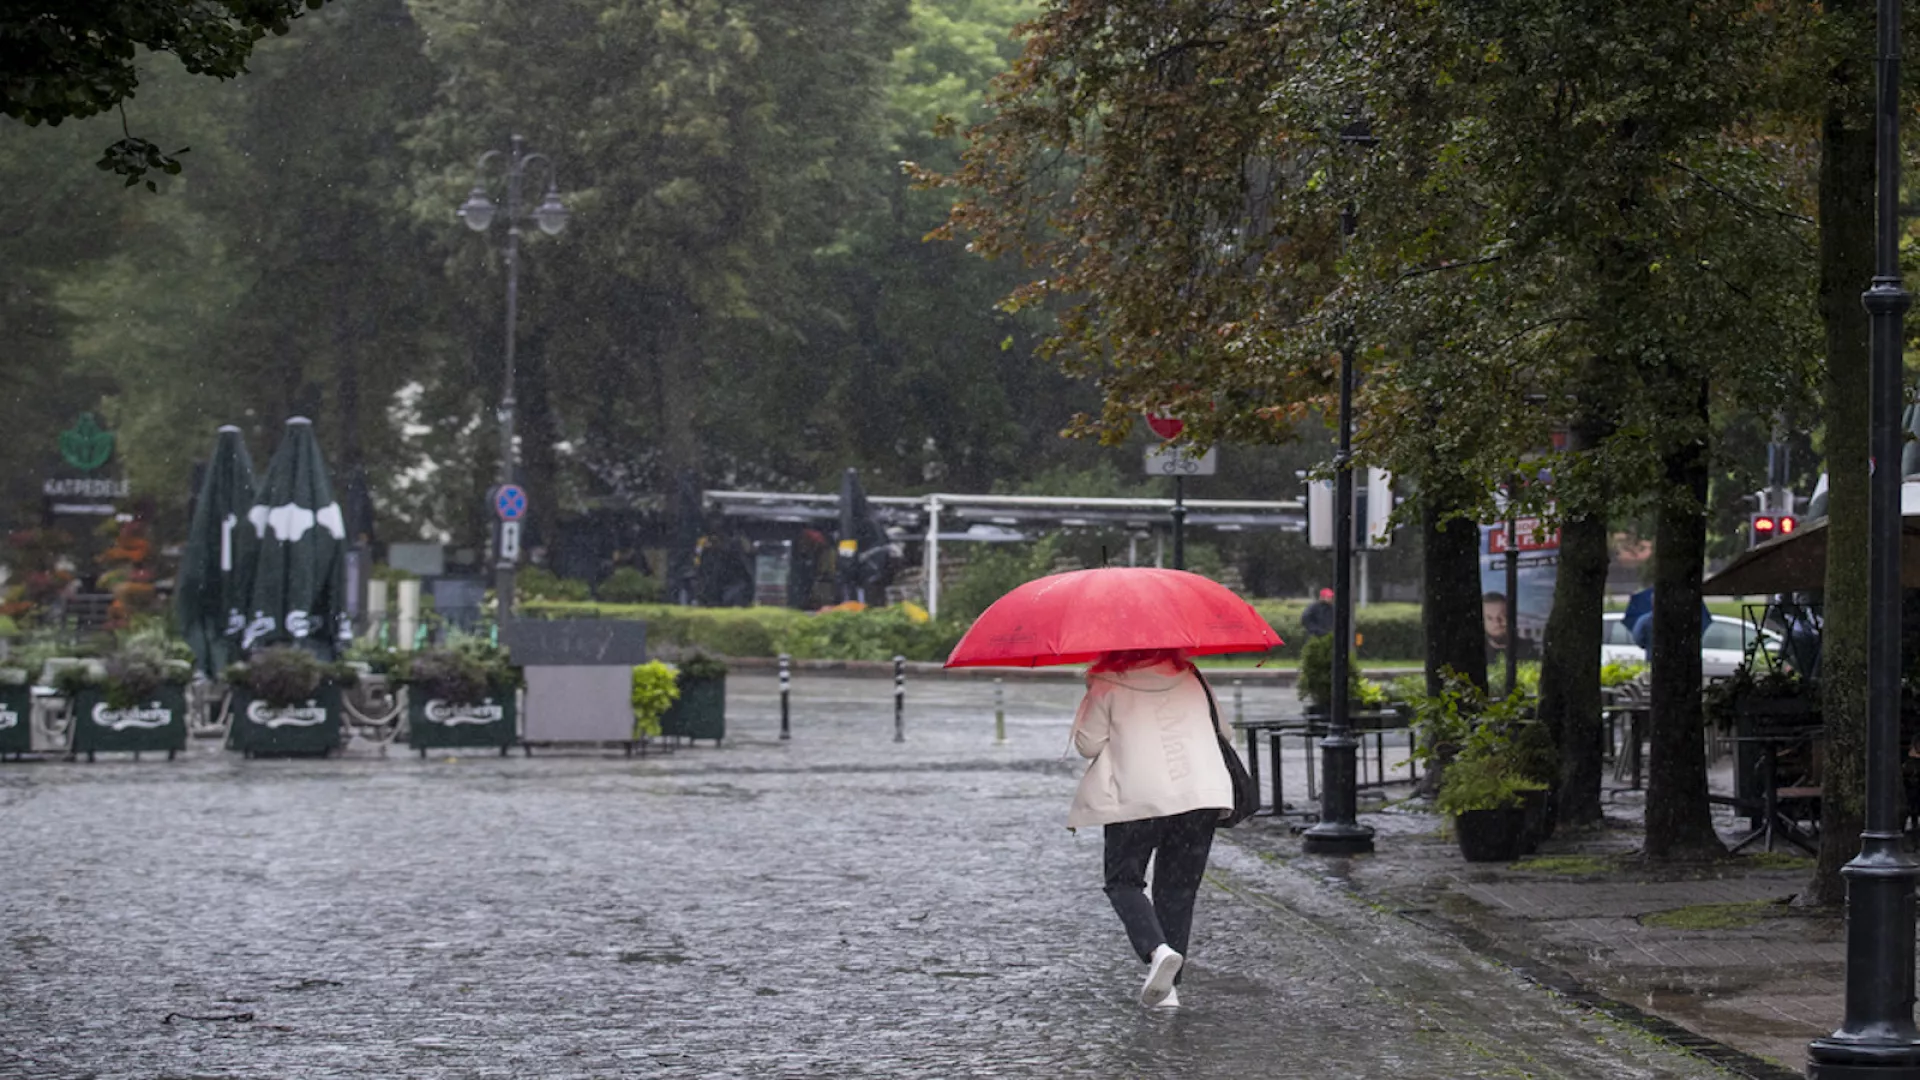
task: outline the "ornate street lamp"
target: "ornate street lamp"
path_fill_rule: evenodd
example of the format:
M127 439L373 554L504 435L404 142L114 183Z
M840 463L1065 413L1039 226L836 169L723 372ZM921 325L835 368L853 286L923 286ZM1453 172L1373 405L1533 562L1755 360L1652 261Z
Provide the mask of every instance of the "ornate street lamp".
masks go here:
M1867 1077L1906 1080L1920 1079L1920 1033L1915 1026L1915 884L1920 868L1903 850L1900 764L1901 492L1904 315L1912 301L1900 278L1900 0L1879 0L1876 111L1877 204L1875 276L1862 301L1871 318L1870 486L1868 708L1865 755L1866 810L1861 851L1842 871L1847 883L1845 1014L1840 1030L1809 1043L1809 1080L1860 1080Z
M545 235L558 235L566 228L570 214L558 196L553 163L545 154L524 152L522 136L513 135L503 159L507 198L503 216L490 199L483 179L490 163L504 155L500 150L488 150L477 159L474 187L456 214L475 232L485 232L499 215L507 222L506 267L506 320L503 395L498 414L501 438L499 484L503 487L514 482L515 345L518 297L517 281L520 223L530 218ZM495 535L497 622L504 627L511 614L517 551L504 544L505 528ZM521 187L527 168L537 163L546 170L546 195L540 205L527 214L522 212Z

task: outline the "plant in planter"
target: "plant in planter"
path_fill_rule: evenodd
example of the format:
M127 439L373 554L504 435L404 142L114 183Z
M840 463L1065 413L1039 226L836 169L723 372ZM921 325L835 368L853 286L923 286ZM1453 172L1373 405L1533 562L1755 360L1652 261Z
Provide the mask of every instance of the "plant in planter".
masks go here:
M339 745L341 730L339 688L353 684L358 672L347 664L329 663L299 645L281 645L258 650L245 661L230 665L222 675L233 691L230 704L229 743L250 756L256 752L328 754Z
M631 703L635 720L634 737L638 739L660 736L663 732L662 719L678 699L680 694L677 675L671 667L661 661L651 661L632 668Z
M408 690L409 744L424 753L429 747L494 746L504 755L518 737L516 699L522 676L519 668L513 666L506 650L474 638L462 638L440 647L391 658L389 675Z
M192 678L192 663L179 659L162 637L130 634L117 648L99 660L66 667L55 673L55 688L69 700L73 720L69 748L71 754L86 752L91 761L96 751L167 751L170 758L187 744L185 688Z
M663 734L695 739L710 738L718 744L725 735L725 681L728 668L722 660L697 650L680 660L676 671L677 699L661 720Z
M1467 735L1463 746L1445 771L1437 802L1440 809L1452 817L1461 852L1470 861L1509 861L1528 851L1529 827L1527 816L1527 800L1548 789L1545 783L1525 775L1516 759L1513 736L1498 722L1477 724Z

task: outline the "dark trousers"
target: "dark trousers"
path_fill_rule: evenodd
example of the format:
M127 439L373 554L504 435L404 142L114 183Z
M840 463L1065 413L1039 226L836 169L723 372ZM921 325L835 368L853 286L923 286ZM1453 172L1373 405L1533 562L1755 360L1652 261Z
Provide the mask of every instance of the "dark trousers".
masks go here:
M1208 808L1171 816L1105 825L1105 889L1138 956L1146 963L1159 945L1166 944L1184 956L1188 952L1194 905L1207 863L1219 810ZM1151 857L1154 877L1151 901L1146 894L1146 874Z

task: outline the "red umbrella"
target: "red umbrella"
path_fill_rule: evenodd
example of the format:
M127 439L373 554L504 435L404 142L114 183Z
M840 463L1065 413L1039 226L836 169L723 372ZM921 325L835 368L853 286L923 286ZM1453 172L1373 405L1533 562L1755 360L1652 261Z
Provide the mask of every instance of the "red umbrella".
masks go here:
M1063 573L1028 582L1002 597L977 619L954 649L945 666L1041 666L1085 663L1110 650L1180 649L1194 655L1263 652L1283 642L1248 603L1210 579L1184 571L1149 568L1106 568Z

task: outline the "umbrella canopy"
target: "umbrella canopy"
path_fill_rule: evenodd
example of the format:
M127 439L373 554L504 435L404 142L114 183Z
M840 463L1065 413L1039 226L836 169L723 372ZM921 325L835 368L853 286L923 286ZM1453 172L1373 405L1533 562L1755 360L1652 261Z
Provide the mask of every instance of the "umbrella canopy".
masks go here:
M333 657L337 643L351 639L345 593L345 525L340 505L333 498L319 447L309 420L299 417L289 419L283 440L270 462L247 516L249 527L238 530L245 541L242 564L249 576L249 611L240 644L246 652L272 644L297 643L327 658Z
M1793 534L1766 542L1743 553L1703 583L1703 592L1709 595L1738 595L1798 592L1824 589L1827 554L1827 520L1823 518L1801 524ZM1920 587L1920 514L1909 513L1903 517L1900 574L1903 587Z
M1180 649L1194 655L1261 652L1282 644L1281 639L1246 601L1210 579L1184 571L1150 568L1102 568L1058 574L1026 583L1000 598L979 617L954 649L945 666L1046 666L1090 662L1109 650Z
M218 430L217 441L196 500L188 538L177 579L176 602L180 626L201 670L216 679L228 664L239 658L238 639L245 622L247 583L241 576L236 543L254 497L253 465L238 427L224 426Z

